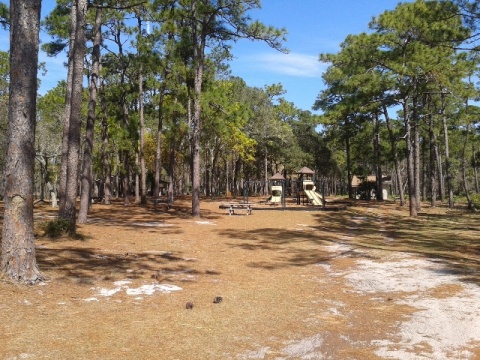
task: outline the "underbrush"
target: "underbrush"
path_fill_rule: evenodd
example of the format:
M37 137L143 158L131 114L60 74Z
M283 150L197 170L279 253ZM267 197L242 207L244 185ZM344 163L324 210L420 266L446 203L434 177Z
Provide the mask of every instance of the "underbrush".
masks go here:
M56 218L55 220L49 221L42 224L42 228L44 231L44 235L51 238L55 238L60 237L64 235L70 235L75 233L72 229L73 225L68 219L60 218Z

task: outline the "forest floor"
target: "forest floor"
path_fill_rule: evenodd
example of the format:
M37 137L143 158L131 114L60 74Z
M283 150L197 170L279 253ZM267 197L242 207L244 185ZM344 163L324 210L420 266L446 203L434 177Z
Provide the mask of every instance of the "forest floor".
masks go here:
M161 204L156 206L93 205L88 224L79 226L80 239L50 238L42 234L42 224L55 218L56 211L47 204L35 206L37 258L40 270L47 280L39 285L22 287L0 278L0 359L358 359L480 359L480 216L461 209L432 208L425 206L416 219L408 217L408 208L401 208L395 202L329 201L325 210L288 204L286 210L271 206L255 207L251 216L240 210L233 216L219 206L226 201L203 200L201 204L202 216L194 219L190 214L191 199L177 199L169 211Z

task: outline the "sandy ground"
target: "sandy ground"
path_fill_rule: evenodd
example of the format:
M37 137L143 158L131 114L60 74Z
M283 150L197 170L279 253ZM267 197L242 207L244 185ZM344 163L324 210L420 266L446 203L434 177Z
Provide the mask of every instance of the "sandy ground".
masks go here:
M202 219L188 216L188 200L176 202L173 209L95 205L88 224L79 228L84 240L37 238L40 269L50 279L39 286L23 287L0 280L0 359L10 359L357 359L480 359L480 289L478 223L477 215L468 216L437 209L426 210L424 217L411 221L404 210L392 203L338 207L337 211L256 209L248 216L241 212L231 216L215 202L202 202ZM38 223L56 216L46 205L35 210ZM462 222L462 232L454 227Z

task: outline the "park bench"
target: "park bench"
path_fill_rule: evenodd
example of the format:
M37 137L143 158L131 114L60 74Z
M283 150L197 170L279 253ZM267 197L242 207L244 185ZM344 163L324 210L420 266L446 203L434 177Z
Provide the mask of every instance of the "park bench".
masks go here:
M164 199L156 198L158 199L153 199L153 203L155 207L160 204L166 204L166 209L169 210L172 206L172 202L168 200Z
M220 208L227 209L228 209L229 215L233 215L234 214L236 209L239 210L246 210L246 214L250 216L252 212L252 208L251 204L241 203L230 203L228 204L224 204L220 205Z

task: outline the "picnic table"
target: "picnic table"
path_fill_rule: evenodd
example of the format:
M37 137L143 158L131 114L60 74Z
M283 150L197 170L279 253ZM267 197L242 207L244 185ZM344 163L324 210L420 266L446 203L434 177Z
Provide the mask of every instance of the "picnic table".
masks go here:
M247 215L251 215L252 211L252 204L248 203L227 203L229 204L224 204L220 205L220 208L227 209L228 209L229 215L233 215L234 214L236 209L239 210L245 210Z

